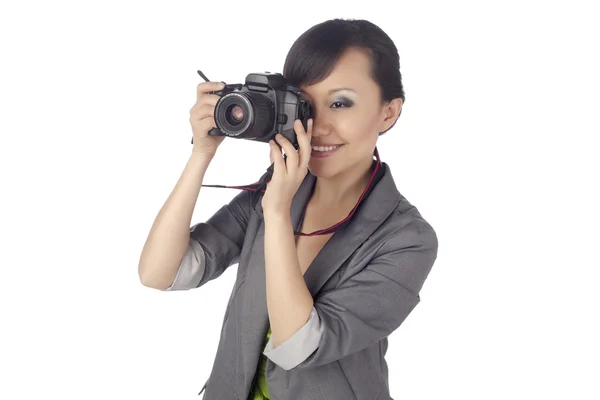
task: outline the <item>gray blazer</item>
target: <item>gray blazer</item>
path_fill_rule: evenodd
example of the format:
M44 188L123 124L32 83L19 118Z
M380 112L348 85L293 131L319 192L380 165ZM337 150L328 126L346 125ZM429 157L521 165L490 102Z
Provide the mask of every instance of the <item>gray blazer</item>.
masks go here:
M191 227L189 246L173 284L168 290L182 290L200 287L219 276L229 267L239 262L237 275L224 316L220 339L211 373L203 388L205 400L247 400L261 357L267 357L266 378L271 400L389 400L388 368L385 357L388 346L387 337L396 330L420 301L419 293L436 259L438 245L436 233L432 227L397 189L387 164L382 163L385 172L362 203L346 228L334 234L318 254L304 275L306 284L316 302L306 324L284 343L273 350L272 337L265 346L264 340L269 326L266 296L264 245L264 222L260 200L251 206L252 191L243 191L206 221ZM293 225L298 232L306 204L317 178L309 172L292 200L291 211Z

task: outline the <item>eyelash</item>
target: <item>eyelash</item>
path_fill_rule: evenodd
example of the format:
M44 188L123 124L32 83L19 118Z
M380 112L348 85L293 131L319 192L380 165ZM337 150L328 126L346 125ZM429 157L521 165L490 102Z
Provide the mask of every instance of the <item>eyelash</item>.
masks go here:
M333 107L336 108L347 108L352 106L352 104L351 102L341 101L336 101L332 103L333 104L331 105L340 103L339 104L343 105L343 107Z

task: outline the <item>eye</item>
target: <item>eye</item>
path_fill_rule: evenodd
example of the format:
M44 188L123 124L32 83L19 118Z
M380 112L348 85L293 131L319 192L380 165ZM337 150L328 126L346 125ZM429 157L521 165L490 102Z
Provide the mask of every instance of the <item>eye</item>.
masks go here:
M336 102L332 103L332 106L337 105L336 107L332 107L335 108L343 108L350 107L352 104L345 101L334 101Z

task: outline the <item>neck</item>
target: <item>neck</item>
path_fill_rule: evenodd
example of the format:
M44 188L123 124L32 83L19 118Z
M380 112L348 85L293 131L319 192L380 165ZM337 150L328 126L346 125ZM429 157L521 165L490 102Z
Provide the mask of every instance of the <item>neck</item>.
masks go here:
M317 177L314 192L311 200L318 204L325 204L334 205L349 202L354 205L368 184L372 171L371 167L374 159L371 157L340 173L329 178L323 178Z

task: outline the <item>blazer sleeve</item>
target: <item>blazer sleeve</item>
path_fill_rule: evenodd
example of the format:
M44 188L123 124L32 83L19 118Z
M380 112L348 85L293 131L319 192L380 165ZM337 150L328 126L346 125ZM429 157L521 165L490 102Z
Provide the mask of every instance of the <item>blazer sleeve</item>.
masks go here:
M319 293L310 316L306 324L287 340L274 349L272 345L267 345L264 354L285 370L312 368L336 361L367 348L388 336L398 328L420 301L419 293L437 257L438 242L436 234L432 227L421 220L416 220L407 225L382 245L370 263L362 270L341 283L334 289Z
M227 204L222 207L211 217L205 222L197 223L190 228L190 237L188 247L180 265L174 283L164 291L183 290L199 288L209 281L218 278L230 266L238 263L252 209L252 196L255 192L251 190L243 190Z
M188 246L173 282L165 291L186 290L192 289L198 287L205 271L205 252L198 240L194 239L190 236Z

